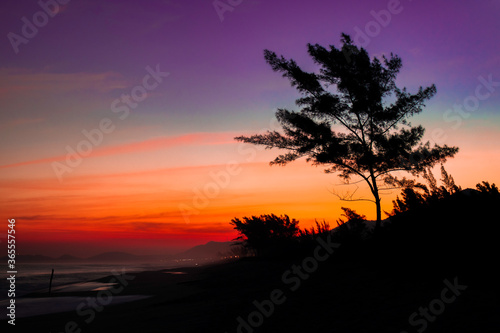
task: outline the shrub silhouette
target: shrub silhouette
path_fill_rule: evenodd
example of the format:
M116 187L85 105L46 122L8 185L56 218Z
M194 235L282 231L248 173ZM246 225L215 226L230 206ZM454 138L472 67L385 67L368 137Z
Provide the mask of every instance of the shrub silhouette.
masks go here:
M396 200L390 221L382 236L376 240L377 245L369 251L370 255L385 258L394 264L396 260L402 265L406 265L407 269L422 274L458 274L457 272L472 279L484 278L492 268L499 250L497 239L500 233L500 226L498 222L498 208L500 204L500 194L496 185L485 182L476 185L477 190L472 189L460 190L448 176L447 180L443 186L431 186L434 190L420 191L408 188L403 189L403 197Z
M444 184L438 187L435 177L430 170L426 170L423 175L428 185L414 182L409 182L402 190L400 199L399 195L393 202L393 211L385 214L390 216L410 210L414 209L418 209L433 202L448 198L463 189L456 185L452 176L448 174L443 165L441 165L441 181Z
M245 217L241 220L238 218L231 219L231 223L240 234L235 240L242 245L256 256L274 255L285 252L300 234L300 230L298 226L299 221L293 219L291 220L288 215L280 216L272 214L256 216Z
M350 245L354 243L358 243L362 241L367 235L366 220L366 216L357 214L355 211L349 208L342 207L343 212L342 216L347 220L341 218L337 220L338 227L334 230L333 235L333 239L338 242L343 244L343 246Z
M330 231L331 229L329 223L327 223L324 219L321 223L316 220L315 222L316 226L316 229L314 226L309 229L305 229L301 230L299 234L301 238L306 238L313 239L317 236Z
M499 196L500 194L498 187L494 184L490 185L489 182L483 181L482 183L478 183L476 186L477 190L483 194L488 194L494 197L497 196Z

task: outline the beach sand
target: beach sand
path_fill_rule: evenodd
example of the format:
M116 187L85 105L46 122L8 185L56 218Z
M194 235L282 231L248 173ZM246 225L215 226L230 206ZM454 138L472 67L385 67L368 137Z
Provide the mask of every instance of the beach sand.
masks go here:
M62 312L16 319L16 328L26 332L231 332L387 332L417 331L408 324L408 317L420 307L439 296L443 287L441 274L437 273L428 279L414 267L377 268L365 263L335 262L323 262L305 279L300 279L298 287L292 290L296 283L284 282L283 275L295 264L300 264L301 260L244 260L208 266L144 272L127 276L127 285L112 296L118 300L98 308L89 307L79 314L74 307L78 300L91 298L99 299L98 293L103 291L75 290L61 289L52 302L56 303L68 297L73 300L57 306ZM469 281L464 281L469 284L467 292L457 298L435 322L430 323L426 332L485 332L498 332L488 329L495 326L498 310L497 296L479 283L475 285ZM254 302L261 304L270 299L272 291L282 291L281 302L265 315L256 314L257 308ZM241 322L251 320L254 313L253 321L262 319L256 327L242 326ZM116 282L116 276L109 276L94 282L109 283ZM41 303L46 301L46 294L33 294L30 298L43 297ZM120 303L120 298L127 302Z
M81 304L87 304L86 297L79 297L71 296L61 297L56 296L52 297L39 297L33 298L27 297L16 299L16 318L24 318L42 315L73 311ZM127 296L115 296L108 305L110 306L127 302L131 302L149 297L150 296L138 295L131 295ZM7 312L8 314L7 308L9 305L9 300L0 301L0 314L1 318L6 318Z

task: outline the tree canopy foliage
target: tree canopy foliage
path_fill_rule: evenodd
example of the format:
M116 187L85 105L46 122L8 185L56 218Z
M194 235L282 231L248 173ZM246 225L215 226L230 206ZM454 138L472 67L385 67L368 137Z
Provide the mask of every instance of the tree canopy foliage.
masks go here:
M416 175L456 154L459 148L434 145L422 141L425 129L421 126L412 126L408 119L412 116L421 112L425 102L436 94L435 84L425 88L420 87L416 93L409 93L406 88L397 87L396 78L402 66L402 61L398 56L391 53L389 57L371 59L366 49L355 46L348 35L342 34L342 48L331 45L327 48L317 44L308 44L308 53L319 68L318 72L307 72L301 69L294 60L288 60L268 50L264 51L265 59L274 71L281 73L302 96L295 101L300 111L289 110L281 108L277 110L276 116L282 127L282 131L269 131L265 134L235 137L239 141L287 151L274 159L270 164L285 165L304 156L312 164L325 166L325 173L336 172L346 183L353 177L359 177L368 184L376 205L378 228L381 220L380 191L382 186L406 183L406 179L397 179L391 173L395 171L405 171Z
M288 215L280 216L271 214L267 215L245 217L241 220L238 218L231 219L231 223L240 235L235 239L242 245L250 251L254 251L256 255L261 255L272 250L276 251L298 236L300 232L298 225L298 221L294 219L290 219Z

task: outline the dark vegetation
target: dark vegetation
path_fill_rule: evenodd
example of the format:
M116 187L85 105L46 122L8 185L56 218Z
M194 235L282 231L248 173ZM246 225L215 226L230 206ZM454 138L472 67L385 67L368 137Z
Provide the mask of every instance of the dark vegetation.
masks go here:
M364 217L346 208L335 229L331 229L325 221L308 230L300 229L291 217L271 215L238 220L279 230L279 238L267 230L257 237L261 242L247 244L245 235L239 240L251 250L249 257L213 266L175 268L188 274L165 274L171 270L138 273L120 295L153 295L145 300L106 307L103 312L98 312L94 321L88 324L73 310L67 313L19 319L19 329L24 332L63 332L65 323L72 320L79 324L83 332L229 332L251 333L302 332L341 333L420 332L409 324L409 317L441 296L445 279L452 281L457 278L460 285L466 285L467 289L422 331L426 333L443 332L499 332L500 295L497 285L497 266L499 250L499 234L498 211L500 196L497 186L485 182L478 184L475 190L445 185L440 186L433 187L429 185L402 189L402 195L395 201L389 222L384 223L377 236L372 235L370 227L365 227ZM327 260L319 263L315 271L307 274L295 292L283 280L283 274L313 255L317 237L324 237L330 232L340 246ZM276 289L282 290L287 301L274 307L272 314L265 316L259 327L238 330L238 317L248 321L248 316L256 311L255 302L269 301L270 293ZM250 244L266 244L258 257L251 249ZM111 276L99 281L108 282ZM93 296L89 293L80 296Z
M340 245L326 261L318 262L309 273L301 275L304 287L288 295L287 302L255 332L500 332L500 325L497 319L500 297L496 284L496 264L499 253L499 219L500 195L497 186L484 181L472 189L462 189L446 171L442 164L458 152L458 147L440 146L422 142L424 127L411 125L408 118L422 111L425 102L436 94L436 87L432 85L412 93L396 86L396 77L403 63L397 55L371 59L365 49L354 46L349 36L342 34L342 48L308 45L308 52L320 71L305 72L294 62L267 50L264 57L274 71L282 73L302 96L295 101L300 111L278 109L276 116L282 127L282 131L269 131L265 134L236 137L238 141L284 150L271 164L284 165L302 157L316 165L324 166L327 173L337 173L348 185L354 177L357 182L364 182L371 190L372 200L351 195L337 196L344 201L364 200L374 202L376 210L377 221L366 221L366 217L346 207L333 229L325 220L308 230L300 229L296 221L287 216L265 215L233 219L232 224L240 234L236 246L242 246L248 257L241 262L254 262L254 270L271 262L278 268L280 263L292 261L299 265L311 260L320 239L330 239ZM440 314L439 318L430 316L424 324L412 325L409 317L442 296L444 280L459 282L467 287L466 291ZM386 219L382 222L381 191L402 189ZM441 180L439 186L430 169L441 164ZM405 171L413 177L396 178L393 171ZM266 278L257 281L273 289L280 285L279 281L266 285ZM284 272L277 269L275 273L278 281ZM253 288L252 297L262 296ZM426 184L416 182L422 176ZM252 289L248 283L241 287ZM246 311L254 309L250 303Z
M336 222L337 226L333 230L326 221L321 222L316 221L316 226L309 229L300 229L298 221L287 216L265 215L232 219L231 223L240 234L234 245L241 246L245 249L239 252L242 256L267 257L292 257L303 254L315 244L316 238L330 235L334 241L341 244L346 255L362 255L371 256L380 251L380 256L388 258L393 257L389 248L397 249L394 253L398 255L405 253L414 255L435 252L431 257L449 255L447 262L460 255L463 259L472 257L472 253L481 249L489 248L491 253L496 253L497 243L492 237L496 237L500 228L497 208L500 201L500 195L498 187L485 181L476 185L476 189L463 189L455 184L453 177L441 166L441 184L439 187L430 169L424 173L425 184L415 182L401 190L401 194L393 202L393 210L385 213L390 217L385 222L384 227L376 233L370 228L365 216L357 213L351 209L343 207L343 215Z
M389 57L371 59L367 51L354 45L348 35L342 34L342 48L331 45L327 48L317 44L308 44L308 54L319 68L318 72L307 72L301 69L294 60L288 60L268 50L264 51L265 59L274 71L282 73L302 96L295 101L300 111L278 109L276 116L282 127L282 131L269 131L265 134L236 137L238 141L284 150L271 164L284 165L303 157L314 164L324 166L327 173L337 173L342 180L348 183L353 178L365 183L372 193L373 200L365 199L375 203L377 217L376 228L380 228L382 215L380 192L406 183L406 178L398 179L392 175L394 171L405 171L415 176L455 155L458 151L457 147L441 146L422 141L425 130L422 126L413 126L408 119L421 112L426 101L435 95L437 88L433 85L425 88L421 87L413 94L396 85L396 78L402 66L402 59L391 53ZM352 194L341 199L352 200Z
M290 220L289 216L277 216L273 214L267 215L244 217L243 220L236 218L230 222L241 235L235 240L239 240L238 245L242 245L249 254L257 256L283 254L293 244L300 232L298 226L298 222L294 219Z
M429 170L424 174L428 184L416 184L403 188L400 195L393 203L393 210L385 213L390 217L375 235L363 216L347 208L333 230L324 222L309 230L298 229L298 224L293 224L294 233L288 237L286 251L261 252L261 257L251 259L261 263L290 260L299 264L303 258L311 256L317 243L315 239L330 234L340 246L331 258L325 262L303 283L304 287L290 296L288 302L256 332L306 331L319 332L414 332L423 326L412 327L409 323L409 316L433 300L440 297L444 279L451 281L455 278L468 289L433 322L429 322L425 332L497 332L500 326L496 318L499 307L500 293L496 287L500 228L498 213L500 205L500 194L497 185L486 182L478 183L475 189L463 189L455 184L453 178L442 168L441 186ZM251 248L246 234L236 224L236 229L241 232L240 242ZM253 224L260 224L267 216L243 219ZM281 219L273 215L276 222L282 221L285 228L290 219L286 216ZM281 273L276 272L277 281ZM267 250L274 248L268 245Z
M421 143L424 130L421 126L412 127L407 118L420 111L424 101L433 96L436 91L434 85L412 94L394 84L402 62L397 56L371 60L365 50L355 47L348 36L344 35L342 49L308 45L309 53L321 68L319 73L305 73L293 62L266 50L266 59L275 71L282 72L303 96L296 101L302 111L278 110L277 115L285 133L272 132L248 137L238 137L240 141L288 150L273 162L282 165L304 156L314 163L327 166L326 172L338 172L347 181L354 175L366 182L372 192L377 213L377 221L366 221L366 217L346 207L333 229L325 220L308 229L301 229L298 221L286 215L266 215L235 218L230 222L239 234L232 252L243 258L220 265L182 269L186 275L170 275L163 271L140 273L123 294L154 296L139 302L108 307L90 327L92 332L287 332L374 332L426 333L439 332L499 332L500 293L497 288L500 225L499 221L500 193L496 185L482 182L473 189L461 189L442 166L439 185L429 168L455 155L458 148ZM432 317L424 325L410 325L409 317L442 296L443 280L456 281L468 288L438 316ZM341 246L307 272L294 273L294 290L284 277L313 257L320 241L329 238ZM68 319L66 314L39 316L23 322L25 331L61 331L59 323ZM389 188L401 188L401 193L382 224L379 192ZM281 290L286 301L261 312L254 304L269 301L271 292ZM425 180L425 185L413 179L398 179L390 175L395 170L406 171ZM252 313L263 318L256 327L242 327L240 319L248 321ZM344 132L335 132L331 126L342 125ZM383 102L392 93L393 103ZM327 90L328 86L337 88L336 94Z

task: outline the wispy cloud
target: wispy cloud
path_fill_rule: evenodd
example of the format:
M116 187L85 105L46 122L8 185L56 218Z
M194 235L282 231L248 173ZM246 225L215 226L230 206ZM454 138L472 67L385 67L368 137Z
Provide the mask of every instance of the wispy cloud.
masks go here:
M46 119L37 117L38 118L19 118L4 122L3 124L0 124L0 129L9 128L25 125L30 124L43 122Z
M126 154L164 149L178 146L193 145L219 145L235 143L233 138L238 134L230 132L225 132L221 133L218 132L214 133L193 133L179 136L167 137L160 137L138 142L130 143L99 148L94 149L92 153L86 158L107 156L121 154ZM58 161L62 161L66 159L66 155L60 155L40 159L21 162L0 166L0 169L14 167L43 163L49 163Z
M208 234L218 234L235 233L227 222L209 222L209 221L187 224L183 221L181 216L174 210L170 212L164 212L156 214L148 214L142 215L138 214L129 216L104 216L100 217L72 216L60 214L35 215L17 216L15 221L22 221L30 226L30 230L68 232L73 231L88 232L97 231L110 234L115 238L137 232L149 234L151 232L157 233L147 236L152 238L179 237L191 237L193 233Z
M114 90L127 88L130 84L122 75L113 72L91 73L82 72L72 73L55 73L44 71L36 71L20 68L0 68L0 97L25 94L28 93L42 93L47 92L51 94L87 90L102 92L106 92Z

